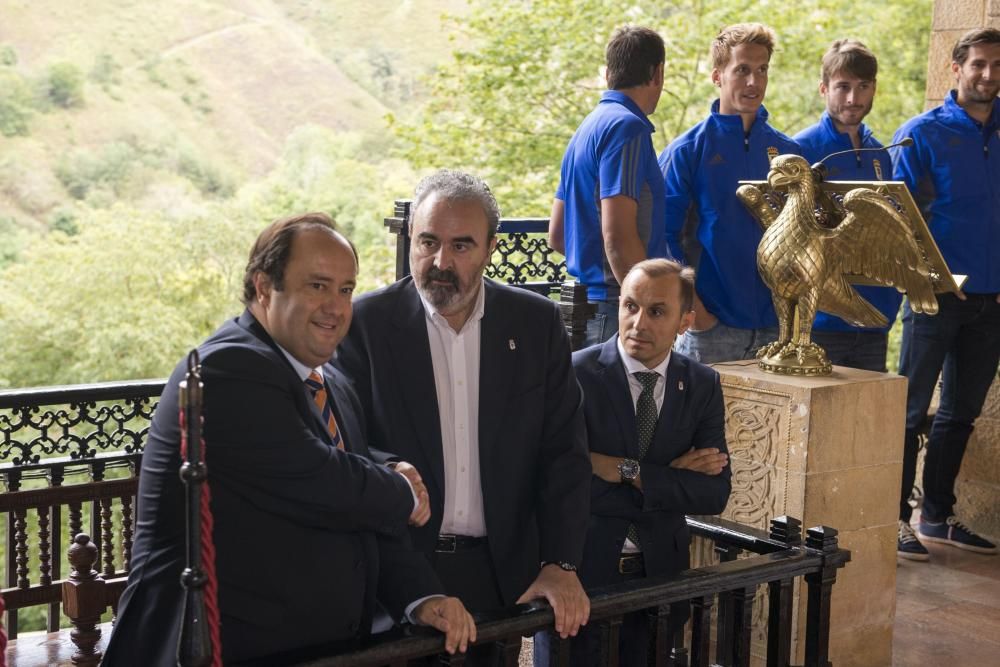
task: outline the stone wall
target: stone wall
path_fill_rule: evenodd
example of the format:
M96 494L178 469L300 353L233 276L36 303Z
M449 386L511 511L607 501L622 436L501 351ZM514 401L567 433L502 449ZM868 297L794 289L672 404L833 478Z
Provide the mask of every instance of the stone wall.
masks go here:
M993 385L967 450L957 485L958 506L956 510L961 518L979 531L994 538L1000 538L1000 380L996 380ZM953 86L954 79L950 68L951 50L958 38L968 30L984 26L1000 27L1000 0L936 0L932 19L926 100L927 109L940 104L944 96Z

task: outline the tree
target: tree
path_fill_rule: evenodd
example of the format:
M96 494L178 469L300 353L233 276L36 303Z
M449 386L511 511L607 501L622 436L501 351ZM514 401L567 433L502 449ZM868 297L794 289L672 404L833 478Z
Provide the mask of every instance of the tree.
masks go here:
M439 68L430 79L431 97L413 123L390 120L405 144L404 153L416 167L462 166L489 179L508 215L546 215L556 188L561 154L576 127L595 104L605 86L600 74L606 42L616 27L629 22L656 28L665 38L667 53L664 93L653 119L658 129L653 141L658 150L705 115L716 93L709 79L708 45L718 30L726 24L763 17L780 35L766 105L777 128L793 133L813 122L823 108L817 93L820 56L835 38L854 37L866 42L882 59L876 108L870 123L883 140L906 118L919 112L922 107L931 0L872 1L861 11L849 0L802 0L794 4L769 0L714 3L703 0L677 0L671 3L586 0L570 3L555 0L484 0L463 20L451 22L468 46L454 51L452 60Z
M60 62L49 65L46 81L46 94L52 103L63 108L68 108L82 106L84 102L83 87L84 76L76 65L66 62Z

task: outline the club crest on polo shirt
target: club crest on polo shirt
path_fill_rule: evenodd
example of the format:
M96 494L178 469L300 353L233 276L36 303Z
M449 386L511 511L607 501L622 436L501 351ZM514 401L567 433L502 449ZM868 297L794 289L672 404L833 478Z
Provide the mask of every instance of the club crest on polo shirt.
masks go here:
M880 161L877 159L873 159L873 165L876 176L876 180L883 181L883 176Z
M779 154L778 148L770 145L767 149L767 153L769 160L769 162L774 160Z

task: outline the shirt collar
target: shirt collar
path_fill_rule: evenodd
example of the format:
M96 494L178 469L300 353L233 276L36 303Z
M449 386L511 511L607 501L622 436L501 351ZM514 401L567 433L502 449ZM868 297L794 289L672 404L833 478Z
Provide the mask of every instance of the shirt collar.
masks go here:
M1000 125L1000 98L994 100L990 117L985 124L981 124L970 116L967 112L957 101L957 90L953 89L945 96L943 105L944 109L949 116L960 122L967 123L989 134Z
M848 149L853 149L853 145L848 134L838 130L833 120L828 111L824 110L821 120L822 125L830 137L839 143L844 145ZM862 146L862 148L872 133L863 122L859 126L858 131Z
M648 368L640 362L627 354L619 337L616 339L619 356L625 368L627 374L630 376L637 372L655 372L662 377L665 377L667 367L670 360L671 352L668 353L662 362L653 368Z
M300 362L290 353L281 346L275 343L279 349L285 356L290 363L297 374L303 382L309 377L312 372L316 372L320 376L321 380L324 378L324 374L322 366L315 368L311 368Z
M635 115L642 119L651 132L655 132L655 127L642 110L629 96L617 90L607 90L602 94L600 103L618 103L626 107Z
M711 116L720 122L728 124L737 125L742 129L742 118L740 114L723 114L719 111L720 105L720 100L716 99L712 104L711 109ZM757 110L754 123L751 127L751 131L759 123L765 123L769 116L765 107L762 103Z
M481 279L479 289L474 308L470 316L462 328L462 332L472 323L478 322L484 316L485 296L485 279ZM451 328L446 319L439 313L436 310L424 296L424 295L418 288L417 292L423 305L425 315L430 322L436 326Z

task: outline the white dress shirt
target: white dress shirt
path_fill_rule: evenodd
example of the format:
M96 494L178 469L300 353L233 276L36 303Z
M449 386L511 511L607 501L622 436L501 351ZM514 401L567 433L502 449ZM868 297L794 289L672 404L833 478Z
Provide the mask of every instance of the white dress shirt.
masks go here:
M444 503L440 533L479 537L486 536L480 469L478 429L481 329L485 299L485 287L480 284L477 298L471 315L458 333L422 296L434 375L440 423L445 478Z
M641 372L656 372L658 377L652 393L658 414L661 412L665 394L665 377L666 369L670 359L670 351L660 364L653 368L648 368L642 363L628 355L625 350L620 338L616 341L618 352L626 373L634 410L643 388L641 382L635 377L634 373ZM637 553L641 550L630 540L626 538L622 549L622 553Z

